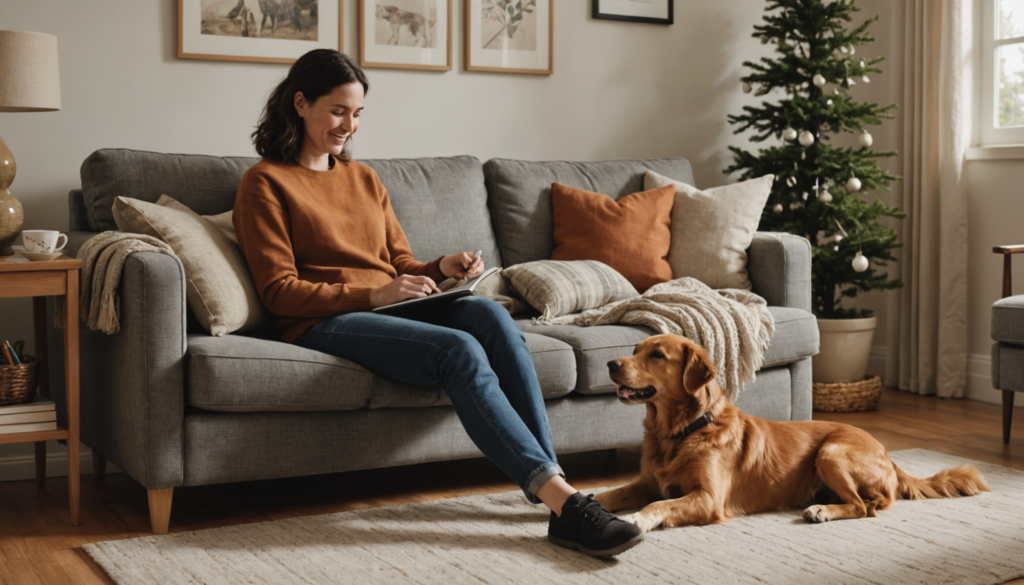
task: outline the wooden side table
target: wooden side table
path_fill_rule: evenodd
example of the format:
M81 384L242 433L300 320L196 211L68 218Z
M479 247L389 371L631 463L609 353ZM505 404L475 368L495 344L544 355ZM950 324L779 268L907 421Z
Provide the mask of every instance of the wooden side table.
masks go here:
M71 526L78 526L80 522L79 372L79 273L83 262L64 255L53 261L32 262L17 253L13 256L0 257L0 298L32 297L37 360L40 368L40 393L49 399L46 312L46 296L65 296L62 316L64 336L67 420L66 427L60 426L54 431L0 434L0 444L35 442L36 470L37 479L41 484L45 479L46 440L66 440Z

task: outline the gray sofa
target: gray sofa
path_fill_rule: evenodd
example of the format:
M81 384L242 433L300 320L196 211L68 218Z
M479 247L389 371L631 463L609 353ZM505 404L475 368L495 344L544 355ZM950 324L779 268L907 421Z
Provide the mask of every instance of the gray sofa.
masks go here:
M150 490L154 532L167 532L167 520L152 510L154 493L173 494L169 488L338 472L480 456L439 387L414 387L386 380L349 361L276 341L261 333L212 337L201 330L187 309L182 264L170 256L140 252L127 259L119 286L121 332L111 336L81 328L81 441ZM553 248L550 184L557 182L618 197L641 190L645 168L692 185L691 167L685 158L585 163L491 160L485 164L466 156L407 160L363 160L379 174L418 259L425 260L456 251L481 249L487 265L510 265L549 257ZM526 317L520 319L543 388L556 451L566 453L640 445L645 409L619 405L607 375L606 361L632 354L633 345L654 332L638 326L536 326ZM768 301L777 324L763 367L737 401L747 413L778 420L803 420L811 417L811 356L818 351L818 332L810 308L810 247L805 239L783 234L758 233L748 251L752 289ZM166 193L203 215L231 210L241 175L257 158L176 155L112 149L93 152L81 166L82 189L70 192L69 253L74 254L86 240L104 230L117 230L110 207L116 195L154 201ZM63 379L61 343L50 343L51 380L58 388Z

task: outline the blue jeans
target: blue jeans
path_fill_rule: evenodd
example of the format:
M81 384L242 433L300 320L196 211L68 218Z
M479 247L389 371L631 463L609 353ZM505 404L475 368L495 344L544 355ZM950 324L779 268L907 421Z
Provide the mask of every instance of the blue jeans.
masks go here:
M444 389L470 438L485 455L519 485L531 502L537 503L536 490L555 475L565 476L555 456L541 390L523 332L502 306L488 299L470 296L458 299L431 314L415 320L367 312L341 314L310 328L295 343L300 346L350 360L381 376L409 384L422 386L438 384Z

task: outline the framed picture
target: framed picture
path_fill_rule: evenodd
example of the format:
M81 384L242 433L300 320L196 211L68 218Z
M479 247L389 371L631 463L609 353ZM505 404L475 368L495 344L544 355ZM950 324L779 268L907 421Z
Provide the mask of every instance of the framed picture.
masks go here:
M451 27L452 17L451 0L359 0L360 64L365 67L375 67L446 71L452 69L452 44Z
M672 25L673 21L673 0L593 0L592 11L593 18L634 22Z
M178 0L178 43L177 54L178 58L285 63L291 63L310 50L321 48L343 49L343 23L342 0Z
M551 75L553 71L553 0L465 0L465 64L466 70Z

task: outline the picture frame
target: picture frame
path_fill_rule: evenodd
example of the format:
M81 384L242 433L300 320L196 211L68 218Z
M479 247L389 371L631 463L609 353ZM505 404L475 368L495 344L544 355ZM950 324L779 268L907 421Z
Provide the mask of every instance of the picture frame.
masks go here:
M371 67L439 71L448 71L452 69L452 0L358 0L359 14L360 66Z
M674 0L648 0L644 2L638 2L634 0L592 0L592 16L596 19L602 19L643 23L670 25L674 23Z
M292 63L308 51L319 48L343 49L343 0L295 0L291 10L280 9L263 14L260 0L178 0L178 31L177 58L274 63Z
M465 0L464 14L465 22L465 70L478 71L546 75L553 75L553 35L554 23L553 0Z

